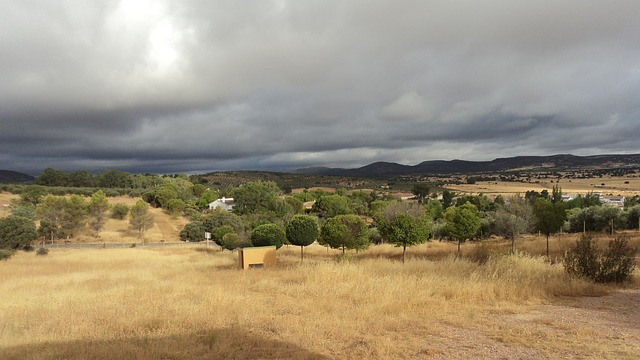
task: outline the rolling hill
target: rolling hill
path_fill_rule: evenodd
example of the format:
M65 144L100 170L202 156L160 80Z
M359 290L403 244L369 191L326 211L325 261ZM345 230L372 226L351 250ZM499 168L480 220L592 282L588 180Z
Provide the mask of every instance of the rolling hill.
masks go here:
M326 175L364 177L388 177L408 175L462 174L515 171L522 170L546 170L555 171L578 170L605 168L633 168L640 167L640 154L579 156L567 154L548 156L521 156L505 158L498 158L491 161L475 161L455 160L447 161L443 160L425 161L416 165L405 165L387 162L377 162L358 168L353 169L318 167L299 169L297 173L313 175Z
M0 183L4 184L17 183L25 183L33 181L34 177L26 174L14 171L6 170L0 170Z

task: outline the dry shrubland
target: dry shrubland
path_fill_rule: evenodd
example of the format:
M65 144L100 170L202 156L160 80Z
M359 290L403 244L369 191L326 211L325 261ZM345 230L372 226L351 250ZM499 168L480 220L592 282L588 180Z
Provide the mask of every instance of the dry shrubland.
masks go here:
M453 257L455 245L433 242L410 249L411 257L404 265L396 259L402 251L389 245L381 245L351 256L347 261L335 262L336 251L313 245L305 249L305 261L300 263L298 247L278 249L278 264L275 268L245 271L236 270L236 254L199 246L117 249L53 249L44 257L22 252L0 266L0 359L50 359L125 358L130 359L251 358L405 358L444 357L464 332L475 331L490 339L497 339L509 346L525 346L553 358L564 341L584 343L584 353L610 358L615 354L632 357L638 354L634 348L615 353L600 341L593 341L597 334L568 331L565 339L550 338L543 333L505 336L503 326L493 321L496 316L524 313L537 306L577 296L593 296L607 294L612 288L569 277L559 264L551 264L543 258L524 255L493 256L484 264ZM470 254L474 248L469 243L462 250Z

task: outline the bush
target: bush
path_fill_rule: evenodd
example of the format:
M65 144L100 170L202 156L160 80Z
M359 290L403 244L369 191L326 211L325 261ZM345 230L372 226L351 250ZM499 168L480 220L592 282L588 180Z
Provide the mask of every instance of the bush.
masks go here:
M200 221L196 221L186 224L180 232L180 241L199 242L204 240L205 233L204 224Z
M251 235L251 243L255 246L267 246L274 245L278 250L286 240L285 232L280 227L275 224L271 223L272 224L266 224L260 225L256 227Z
M630 279L635 267L635 254L636 250L629 247L626 239L622 238L617 238L609 242L607 250L603 253L599 251L592 237L585 235L580 238L573 247L566 252L563 259L563 263L566 272L570 274L587 278L595 282L604 283L615 282L620 283Z
M121 203L117 203L116 205L115 203L111 209L111 217L114 219L122 220L126 217L129 212L129 207L126 205Z
M618 283L628 281L630 279L635 267L635 257L636 249L630 248L626 239L622 238L617 238L609 242L608 247L601 259L600 268L597 281L600 282L614 282Z
M40 247L36 252L36 254L40 256L44 256L48 255L49 251L49 249L42 247Z
M6 249L0 249L0 261L3 260L8 260L14 253L14 251Z

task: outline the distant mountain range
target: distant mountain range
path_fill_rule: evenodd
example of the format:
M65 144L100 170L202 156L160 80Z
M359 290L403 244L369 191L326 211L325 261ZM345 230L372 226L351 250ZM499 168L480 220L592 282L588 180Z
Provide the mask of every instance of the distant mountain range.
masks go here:
M620 155L608 155L578 156L567 154L548 156L521 156L495 159L491 161L474 161L456 160L446 161L442 160L426 161L416 165L405 165L389 162L378 162L358 168L350 169L341 168L313 167L295 170L297 173L313 175L328 175L362 177L387 177L417 175L425 176L432 175L491 173L524 170L543 170L554 171L581 170L605 168L640 167L640 154Z
M0 170L0 184L17 183L24 183L33 181L34 177L26 174L14 171L6 170Z

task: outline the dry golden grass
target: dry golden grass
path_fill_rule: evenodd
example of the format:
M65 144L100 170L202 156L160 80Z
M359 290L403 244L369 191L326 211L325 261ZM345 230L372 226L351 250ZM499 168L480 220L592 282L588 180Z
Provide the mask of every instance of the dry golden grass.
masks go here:
M618 177L604 176L601 178L579 179L565 179L549 181L540 181L540 183L514 182L505 182L501 181L493 182L479 181L474 184L446 185L446 187L452 190L474 194L483 193L489 195L499 195L508 196L518 193L522 195L530 190L538 191L547 190L550 194L554 185L560 185L564 194L585 194L591 192L601 192L605 194L622 195L629 197L640 195L640 178L634 177Z
M564 338L549 338L544 331L533 332L523 328L514 333L505 333L503 317L524 314L538 306L574 296L607 294L613 289L567 277L559 264L552 265L535 256L498 257L482 266L465 260L455 260L451 255L455 248L452 244L435 242L412 248L410 260L404 265L395 259L402 250L385 244L353 255L351 261L335 262L336 251L313 245L306 249L304 264L299 261L299 247L284 247L278 251L278 265L271 269L240 271L235 268L236 255L199 246L119 249L52 249L47 257L21 252L0 266L0 359L88 359L295 358L447 358L461 341L465 345L455 351L467 351L479 357L487 348L507 352L503 357L522 357L528 354L556 357L566 348L567 341L582 344L582 356L630 358L640 355L636 348L608 349L606 340L593 341L599 334L582 331L568 332ZM473 245L467 243L462 251L471 252Z
M12 201L20 199L18 195L10 194L11 193L0 192L0 218L5 217L9 215L11 211L9 206L11 205Z

